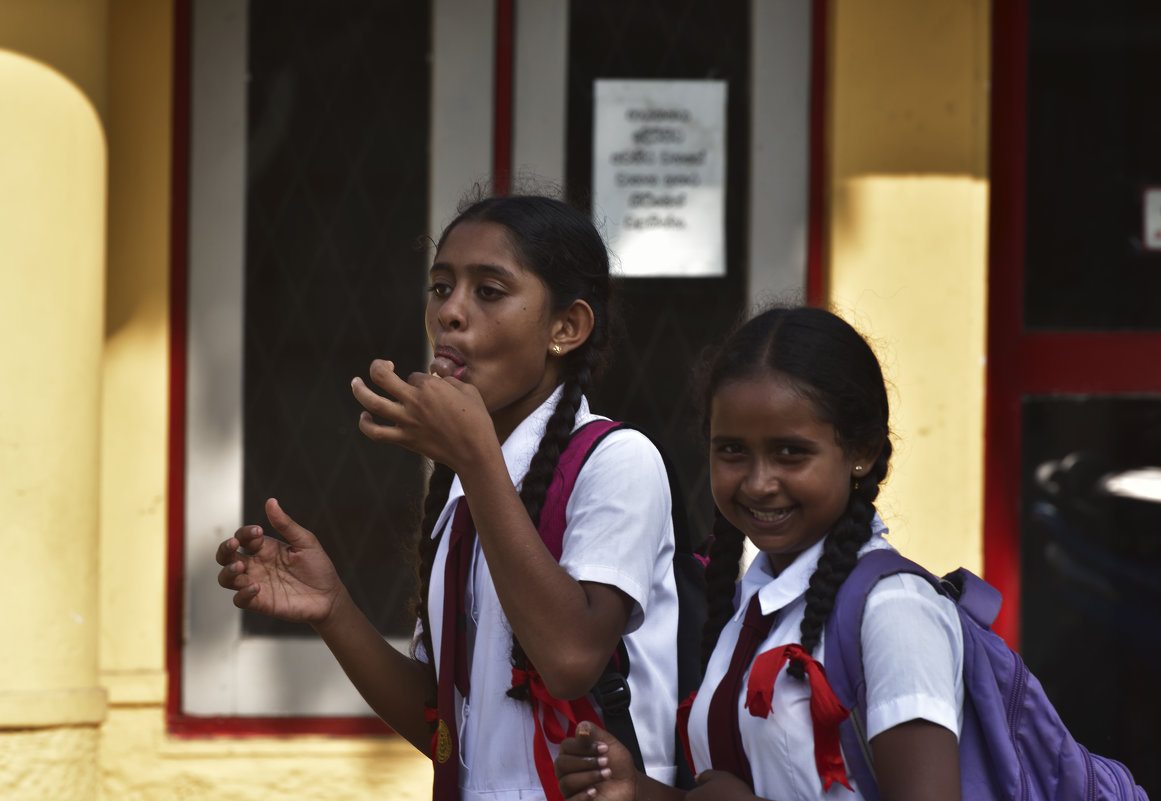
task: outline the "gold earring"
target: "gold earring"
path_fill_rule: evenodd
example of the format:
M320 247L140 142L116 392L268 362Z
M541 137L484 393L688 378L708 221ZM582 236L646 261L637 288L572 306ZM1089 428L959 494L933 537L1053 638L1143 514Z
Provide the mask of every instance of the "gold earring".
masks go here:
M560 344L553 344L551 349L554 355L560 356L562 351Z

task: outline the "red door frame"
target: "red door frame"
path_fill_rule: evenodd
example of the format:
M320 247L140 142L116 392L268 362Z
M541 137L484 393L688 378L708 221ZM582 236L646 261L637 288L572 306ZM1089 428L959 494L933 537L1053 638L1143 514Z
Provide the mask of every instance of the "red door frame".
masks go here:
M379 735L392 732L381 720L371 717L258 717L192 716L182 712L182 635L184 624L185 457L187 317L188 296L187 287L190 91L190 0L175 0L171 178L172 190L170 258L171 262L169 376L167 559L166 664L169 681L165 708L169 733L186 737L286 735L290 734ZM825 122L827 35L827 1L813 0L812 33L807 278L807 299L819 303L825 295ZM511 161L515 24L513 0L496 0L496 36L493 165L493 193L504 196L509 190Z
M1025 182L1028 34L1028 0L996 0L993 5L990 227L989 249L985 448L984 571L986 579L1004 594L1004 604L994 628L1014 648L1020 643L1020 538L1022 398L1031 395L1161 393L1161 370L1141 370L1142 365L1161 364L1161 333L1124 333L1026 332L1022 315L1026 188Z

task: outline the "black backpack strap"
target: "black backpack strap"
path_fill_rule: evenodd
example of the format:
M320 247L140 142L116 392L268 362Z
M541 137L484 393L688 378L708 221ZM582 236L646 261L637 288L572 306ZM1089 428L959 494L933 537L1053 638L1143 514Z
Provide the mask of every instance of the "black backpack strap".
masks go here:
M630 752L638 771L645 772L643 758L630 711L631 692L627 679L630 667L627 650L623 639L618 641L617 650L591 692L601 710L606 730L619 740Z

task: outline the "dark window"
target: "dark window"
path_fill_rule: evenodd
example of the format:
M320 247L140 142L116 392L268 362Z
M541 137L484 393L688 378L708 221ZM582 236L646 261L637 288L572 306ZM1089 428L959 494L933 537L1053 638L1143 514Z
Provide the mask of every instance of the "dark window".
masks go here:
M593 398L595 410L612 417L629 420L649 430L673 459L686 491L695 538L707 535L712 513L704 452L698 429L692 374L708 344L715 343L735 321L746 299L746 234L749 158L750 47L750 3L743 0L687 1L676 3L624 3L617 0L586 0L570 4L567 182L570 194L580 203L587 203L592 184L593 104L595 79L710 79L727 81L725 238L727 275L721 278L631 278L622 283L622 315L626 328L617 344L615 359Z
M278 496L289 514L320 537L356 601L384 633L407 636L414 625L407 606L414 587L404 551L413 540L423 486L420 459L402 449L370 443L355 427L360 408L348 389L351 377L365 375L373 357L390 357L403 369L418 369L424 356L423 299L428 253L419 246L427 227L430 9L427 3L354 0L320 3L303 0L251 0L250 11L246 233L244 428L244 520L264 521L264 499ZM306 633L306 628L247 613L243 625L247 634Z
M1143 199L1146 188L1161 187L1161 105L1157 100L1157 77L1161 72L1161 5L1153 0L1032 0L1029 4L1028 65L1027 238L1025 325L1030 330L1115 330L1134 331L1161 330L1161 252L1147 249L1143 241Z

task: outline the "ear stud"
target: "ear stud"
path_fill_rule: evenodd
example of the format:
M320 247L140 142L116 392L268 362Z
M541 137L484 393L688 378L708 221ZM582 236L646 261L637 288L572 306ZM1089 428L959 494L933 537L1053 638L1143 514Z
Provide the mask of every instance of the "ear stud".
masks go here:
M553 354L559 356L562 352L561 346L558 344L553 344L551 348Z

